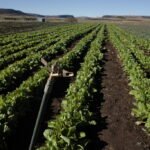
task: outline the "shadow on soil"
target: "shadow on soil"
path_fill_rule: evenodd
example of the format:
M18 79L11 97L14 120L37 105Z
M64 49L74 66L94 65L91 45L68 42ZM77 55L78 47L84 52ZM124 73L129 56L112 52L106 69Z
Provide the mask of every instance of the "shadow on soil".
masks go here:
M105 141L100 140L98 136L102 130L107 129L107 125L106 121L107 117L102 117L100 113L101 105L102 104L104 100L103 98L103 94L99 92L101 88L101 85L98 83L101 83L101 78L98 82L98 79L96 82L97 91L98 90L95 94L92 100L90 100L90 108L89 106L90 111L94 114L92 119L96 121L96 125L91 125L87 127L86 132L87 135L90 141L86 148L86 150L100 150L104 148L107 144ZM97 80L99 77L99 76L96 78Z
M104 102L103 94L101 93L102 85L101 87L102 79L102 75L104 70L102 69L100 73L98 73L95 79L95 82L93 86L97 91L94 95L92 99L88 100L89 102L89 110L94 114L92 118L92 119L96 121L96 125L89 125L85 127L85 125L82 130L83 131L85 131L87 136L89 140L90 141L85 149L86 150L100 150L105 148L108 144L104 141L100 140L101 139L97 136L101 133L102 130L107 129L107 125L108 125L106 122L107 117L102 117L100 112L102 103ZM100 66L104 66L106 60L105 57L101 63L100 61ZM106 50L103 51L106 52Z

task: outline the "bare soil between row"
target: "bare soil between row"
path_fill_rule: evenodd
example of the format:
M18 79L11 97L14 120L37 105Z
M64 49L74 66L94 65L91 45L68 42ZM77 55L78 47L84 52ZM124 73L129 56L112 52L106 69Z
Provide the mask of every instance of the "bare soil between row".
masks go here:
M135 118L131 116L131 111L134 106L133 107L133 102L135 101L133 96L129 95L130 88L128 85L128 81L129 83L127 76L123 70L122 64L117 56L117 51L112 45L110 42L107 42L105 46L107 50L104 54L103 67L103 71L101 77L101 92L103 95L103 101L101 105L100 113L102 118L105 118L105 122L106 128L97 133L100 140L101 141L105 142L105 146L101 149L104 150L150 150L150 138L147 134L142 131L142 127L135 125L136 118L135 120Z

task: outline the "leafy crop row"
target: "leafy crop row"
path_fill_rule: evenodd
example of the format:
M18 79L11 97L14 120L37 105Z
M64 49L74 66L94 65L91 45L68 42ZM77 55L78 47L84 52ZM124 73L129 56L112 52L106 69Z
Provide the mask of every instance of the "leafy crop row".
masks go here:
M89 105L88 99L92 98L93 94L97 91L94 87L94 81L98 72L101 70L100 63L101 59L103 58L103 54L100 51L103 39L104 39L104 33L103 35L104 28L102 28L99 32L96 39L92 42L90 49L85 57L84 62L81 66L81 68L77 73L77 75L74 83L71 84L67 92L67 94L65 98L62 103L62 108L61 115L57 116L56 120L48 122L48 128L45 130L44 135L46 139L46 141L45 146L44 146L38 149L43 150L49 149L54 150L58 150L62 149L67 150L73 150L77 149L80 150L85 148L89 141L84 130L80 129L81 126L88 125L95 125L96 121L92 119L92 114L89 110Z
M133 110L133 114L141 121L143 122L149 131L150 131L150 79L147 78L145 72L141 69L141 65L137 62L136 62L131 53L132 51L132 46L131 48L127 45L125 45L123 41L121 41L119 37L123 36L122 35L115 26L109 26L109 29L110 39L115 47L116 47L119 53L119 57L120 57L123 64L124 69L128 76L130 84L129 82L129 84L132 88L132 91L131 89L130 94L134 95L136 102L134 103L135 107ZM119 35L116 35L116 31L117 33Z
M0 145L3 149L7 147L5 143L5 138L13 132L13 128L14 129L17 127L18 123L18 118L23 117L29 112L33 109L30 108L33 106L29 105L33 102L31 101L36 101L37 104L38 102L38 97L40 96L36 96L39 92L37 91L41 91L43 87L47 77L48 77L48 73L45 68L43 68L38 71L32 76L30 77L20 85L21 86L14 91L8 94L4 97L1 97L0 104L0 114L1 114L0 118L0 122L1 126L0 131L1 138L0 141L1 141ZM77 48L81 49L86 48L85 45L93 39L97 32L97 29L95 30L80 41L75 47L72 51L73 51L76 53ZM65 60L64 62L62 57L62 63L65 63ZM65 55L64 54L64 59L66 59ZM83 30L82 32L79 34L83 34ZM74 57L76 56L78 55L74 55Z
M59 31L66 29L64 30L72 29L78 26L78 27L81 25L64 25L62 26L58 26L54 27L46 28L36 31L31 32L19 33L18 35L18 33L10 35L4 36L6 37L1 37L0 40L0 44L1 48L5 48L11 46L9 45L17 46L24 43L29 42L31 40L32 40L42 37L40 36L49 35L51 36L54 32L54 34L58 32L61 32ZM91 24L87 25L88 26Z
M134 56L142 66L145 70L150 70L150 57L144 54L144 51L140 48L139 47L138 42L139 40L134 36L132 34L126 33L122 30L121 29L119 30L120 29L116 30L120 32L116 32L116 37L118 33L119 34L118 37L124 44L125 45L129 48Z
M1 47L1 52L0 57L1 57L12 54L16 52L18 52L27 48L33 46L33 44L39 42L39 40L43 39L44 41L44 39L51 40L53 38L59 37L60 36L65 33L70 32L78 28L78 26L73 26L75 27L68 27L66 30L66 27L60 29L60 27L58 28L59 27L52 29L54 30L50 29L46 32L47 33L41 34L43 33L39 34L41 31L39 31L38 30L38 35L34 35L33 33L33 37L29 37L31 38L25 36L20 39L18 39L18 40L14 38L15 41L10 44L4 45L6 46ZM80 26L80 29L83 28L83 26ZM4 43L5 39L6 38L2 39ZM90 25L87 25L87 27L90 27ZM85 28L85 25L84 27Z
M19 61L17 61L5 69L1 71L0 78L0 87L1 87L0 91L1 93L5 93L11 89L17 86L17 85L20 79L20 83L22 81L23 77L25 77L27 73L31 73L39 68L40 68L41 63L40 61L41 57L45 57L48 61L50 61L58 55L63 53L67 52L67 48L66 48L69 43L73 41L78 37L94 29L92 28L88 29L80 30L77 32L75 31L70 34L64 35L60 41L44 50L37 52L37 53Z

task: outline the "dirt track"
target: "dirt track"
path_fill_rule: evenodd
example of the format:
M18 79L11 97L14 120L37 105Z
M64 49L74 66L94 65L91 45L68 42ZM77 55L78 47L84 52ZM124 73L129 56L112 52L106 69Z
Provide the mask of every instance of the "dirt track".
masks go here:
M116 51L108 41L106 45L107 50L105 53L104 57L103 66L103 72L101 78L101 93L103 96L103 102L102 102L100 110L101 118L105 118L105 128L100 130L98 133L99 138L102 143L106 143L100 148L96 148L94 149L101 150L99 149L106 150L150 150L150 137L149 137L140 129L142 128L135 125L135 120L131 115L131 110L133 107L133 103L134 99L131 95L127 94L129 93L129 89L127 77L125 73L124 73L119 60L117 57Z

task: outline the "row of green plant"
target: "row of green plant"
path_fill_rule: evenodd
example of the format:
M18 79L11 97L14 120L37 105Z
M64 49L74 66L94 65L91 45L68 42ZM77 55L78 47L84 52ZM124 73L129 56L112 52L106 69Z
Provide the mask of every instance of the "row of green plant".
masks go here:
M6 57L12 54L19 52L28 48L30 48L40 43L42 41L40 40L42 39L39 38L35 39L31 41L31 40L25 43L26 44L22 44L18 42L17 41L18 45L19 46L12 46L12 45L3 49L1 49L0 59L1 58ZM44 40L49 39L46 37L42 37L42 36L40 37Z
M7 149L6 139L15 129L18 125L18 118L23 117L29 112L32 111L31 106L32 101L36 103L33 104L36 105L41 97L37 94L41 93L41 89L43 92L44 84L46 81L47 76L48 78L48 73L45 68L43 68L38 71L32 76L30 77L25 81L14 91L8 94L4 97L1 97L0 104L0 125L1 123L0 134L1 134L0 138L1 144L0 142L0 147L4 149ZM77 48L78 48L83 51L83 48L87 49L87 47L85 45L89 43L96 35L97 31L99 28L98 26L98 28L84 38L80 40L80 41L73 49L74 53L76 53ZM56 60L57 61L62 64L67 62L62 59L64 58L66 60L67 58L64 54L63 58L61 59L62 61L62 63L60 61ZM74 55L75 58L78 55ZM67 61L68 62L71 63L71 59L70 61ZM52 62L49 65L54 63ZM71 53L71 52L72 51L68 52ZM79 55L81 54L79 53L78 53Z
M61 65L59 66L64 69L70 70L71 71L75 69L77 66L77 68L80 66L78 66L80 61L87 51L88 47L89 49L89 44L90 44L92 40L93 42L93 38L96 37L97 33L100 29L101 27L100 25L100 28L98 28L92 32L92 33L88 35L83 39L74 47L72 51L71 51L66 54L65 55L65 56L60 58L60 59L57 60L57 63Z
M60 38L52 38L51 40L41 39L40 38L40 42L39 44L33 43L35 44L34 46L23 50L16 53L12 54L8 56L4 56L4 57L0 59L0 70L4 69L5 68L9 65L14 63L15 62L25 58L31 55L33 55L37 52L44 50L48 47L54 44L60 40Z
M6 41L6 44L2 46L1 47L0 46L1 50L9 49L9 48L18 46L22 44L26 44L27 42L31 42L31 41L39 39L41 37L45 37L43 36L48 35L48 31L47 33L43 33L36 35L32 37L28 37L22 38L24 37L20 38L20 40L17 38L13 38L11 42L10 40L10 43L8 43L8 39L2 38L4 39L1 39L3 43L3 45ZM53 33L52 30L51 32Z
M150 38L150 32L149 28L150 28L149 24L146 24L141 23L137 24L126 24L118 25L123 29L124 29L128 32L129 32L133 34L137 37L142 38L144 40L146 40Z
M52 121L52 120L48 122L48 126L46 130L44 131L44 135L46 139L45 145L37 149L44 150L50 149L53 150L81 150L86 149L87 144L88 146L89 140L87 134L84 127L86 127L92 125L96 125L96 121L93 118L93 113L89 111L89 104L90 99L92 99L96 91L97 93L97 89L95 89L95 82L97 75L101 70L100 61L102 60L103 56L103 55L100 50L101 50L101 46L104 39L104 28L103 26L97 35L96 39L92 42L90 49L85 57L84 62L81 66L80 70L77 73L76 79L75 79L74 83L70 84L68 91L67 89L67 94L61 105L62 109L60 113L55 120Z
M44 40L48 39L46 40L50 40L52 39L60 36L69 32L73 32L76 28L77 29L76 25L74 28L72 27L65 29L67 28L61 28L61 30L58 30L57 27L54 31L48 30L50 31L46 33L39 36L36 36L32 38L23 39L23 42L21 38L20 41L15 40L14 43L9 44L3 47L1 47L1 51L0 58L5 57L3 56L7 56L14 53L18 52L27 48L33 47L35 45L39 43L40 43L41 38L42 39ZM80 29L82 28L86 28L84 27L82 27L81 25Z
M127 48L130 48L130 50L132 53L132 54L138 61L145 70L149 70L150 72L150 57L146 55L145 55L143 50L138 47L140 46L136 43L138 43L137 39L139 39L134 36L134 35L127 33L120 29L118 29L116 34L125 45L129 47Z
M150 51L150 40L148 39L139 38L134 36L135 38L134 37L134 42L139 48L140 49L144 51Z
M64 33L61 32L53 35L53 36L46 38L48 37L40 37L42 38L38 40L39 44L38 45L36 40L36 42L33 42L35 41L29 42L33 44L30 45L30 47L28 42L25 46L24 44L22 49L22 45L21 44L18 49L18 47L13 48L8 51L3 51L1 54L2 57L4 57L0 59L0 69L2 69L6 67L7 65L11 64L16 61L19 60L20 60L28 56L35 54L35 53L43 50L57 42L62 38L63 38L63 36L67 34L67 35L71 33L72 32L76 31L76 29L67 31ZM23 50L24 46L26 47L25 50L24 48ZM7 55L10 54L12 55ZM84 34L86 34L85 32ZM58 36L59 34L59 38Z
M40 61L41 57L45 57L48 62L57 56L66 52L67 52L67 45L74 41L77 38L85 33L89 32L90 31L94 29L88 28L88 29L80 30L77 32L75 31L70 34L64 35L60 41L44 50L40 51L35 54L25 58L10 65L6 68L0 72L0 93L3 94L7 92L12 90L12 88L14 89L19 84L21 83L24 78L27 78L28 74L31 75L31 73L37 70L41 66L41 62Z
M43 50L55 43L59 41L59 40L64 37L61 37L67 35L77 30L76 29L75 27L74 29L66 31L64 32L66 33L63 33L64 31L53 35L53 36L47 38L46 36L46 38L42 37L41 38L39 42L39 44L34 43L34 46L32 41L32 44L29 46L30 45L28 44L24 45L23 47L26 46L26 48L24 49L22 49L22 46L21 44L19 47L13 48L11 50L7 51L2 51L4 52L0 55L4 55L6 56L2 56L4 57L0 59L0 69L4 68L9 64L11 64L16 61L24 58L30 55ZM8 53L12 55L10 55L8 57ZM86 33L85 31L84 36ZM88 28L91 29L91 28L92 27ZM81 27L80 31L82 29ZM31 46L33 47L30 47L30 46L33 45Z
M54 32L55 32L56 29L54 28L50 29L47 29L47 31L45 30L46 31L39 30L41 31L36 32L36 34L34 33L30 33L30 36L29 33L23 34L23 36L21 32L20 34L22 35L17 37L15 33L13 36L12 35L8 35L7 37L4 37L0 39L0 47L2 50L6 48L8 48L12 46L17 46L21 44L25 44L26 42L30 42L32 40L37 39L42 36L50 34L50 35Z
M132 112L133 115L138 118L141 122L142 124L143 122L145 126L150 132L150 79L147 78L145 73L142 68L141 70L141 65L134 59L131 53L132 51L132 46L130 49L129 45L125 45L123 41L120 40L122 35L123 34L119 34L118 29L117 27L113 26L108 26L109 31L110 39L115 47L118 51L119 52L119 56L123 64L124 69L128 76L129 80L129 84L132 88L130 92L130 94L134 96L136 100L134 103L134 107L135 106Z
M79 25L75 24L77 25L68 25L58 26L54 27L46 28L36 31L32 32L18 33L10 35L8 35L5 37L0 38L0 44L1 48L4 47L4 48L10 45L17 46L19 42L21 44L22 44L26 42L30 42L28 41L31 40L35 38L39 38L40 36L47 35L51 35L56 32L60 32L63 28L67 30L70 29L71 29L78 26L79 28Z

